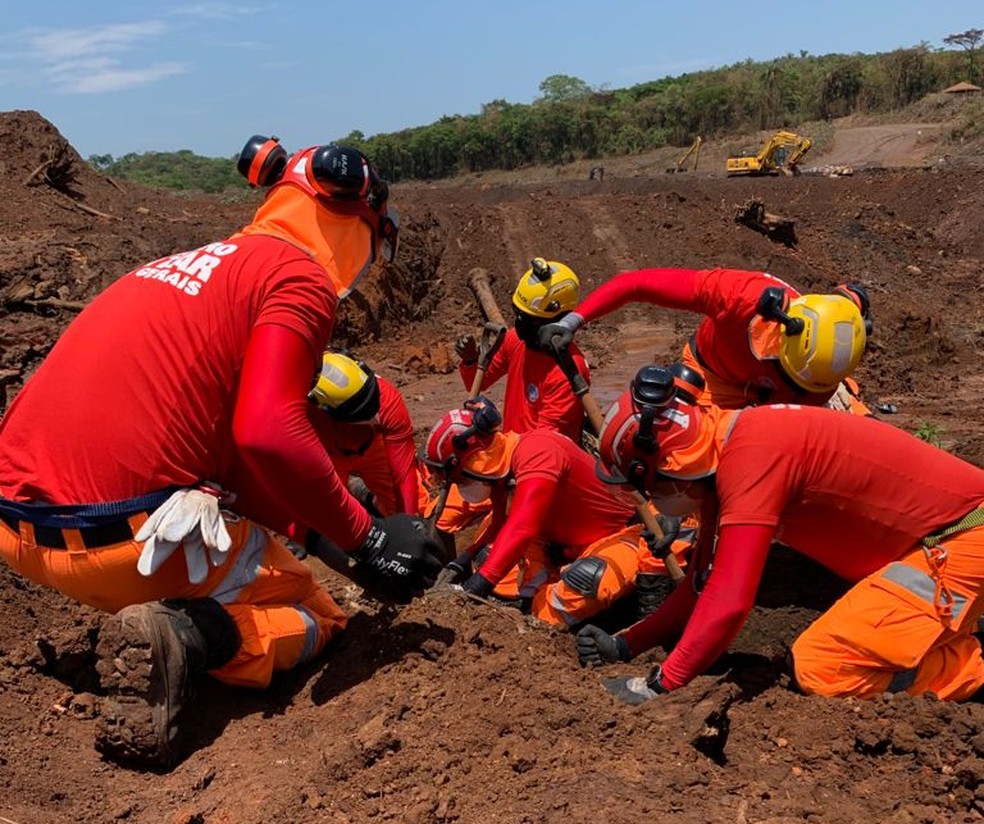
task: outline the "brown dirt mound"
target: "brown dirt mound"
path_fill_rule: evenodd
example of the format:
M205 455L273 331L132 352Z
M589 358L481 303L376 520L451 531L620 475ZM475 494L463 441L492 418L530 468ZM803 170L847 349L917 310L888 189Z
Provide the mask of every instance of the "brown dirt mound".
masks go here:
M606 674L646 671L656 657L598 673L577 669L570 635L540 627L512 612L456 598L418 600L400 609L383 609L315 561L311 565L354 616L349 629L314 666L280 677L265 694L205 685L196 702L189 757L166 776L130 771L103 762L91 745L97 710L92 656L101 617L0 567L0 716L0 817L14 821L172 822L587 821L637 822L672 815L676 821L978 821L984 811L984 708L899 696L867 702L808 699L790 690L783 662L788 643L844 588L812 565L777 549L750 622L713 672L667 698L635 709L616 705L599 686ZM829 179L812 177L746 180L710 176L572 180L537 185L397 186L393 195L405 221L399 266L376 271L340 321L340 337L403 387L419 429L424 429L462 393L446 349L453 336L480 323L466 277L472 266L488 268L504 309L515 280L534 254L568 261L589 290L618 270L650 265L759 267L811 289L857 279L871 287L877 330L859 377L870 398L899 405L893 421L912 430L932 425L959 455L984 463L984 384L979 367L984 331L979 297L984 249L974 217L984 205L979 168L968 166ZM109 180L90 170L52 126L34 112L0 113L6 175L0 176L0 378L9 402L76 311L102 287L138 263L224 236L248 219L249 207L163 193ZM673 356L696 318L631 306L583 332L600 401L614 396L643 360ZM733 222L735 206L755 198L796 222L797 244L790 249Z

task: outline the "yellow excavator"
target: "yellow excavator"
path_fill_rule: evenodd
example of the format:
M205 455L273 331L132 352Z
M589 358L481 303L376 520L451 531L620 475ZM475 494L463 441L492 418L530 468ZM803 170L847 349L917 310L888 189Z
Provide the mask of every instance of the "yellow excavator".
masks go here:
M798 163L812 146L812 140L790 131L780 130L768 139L756 155L750 156L729 157L725 163L728 176L739 175L770 175L780 174L793 175L798 174Z
M699 160L700 151L703 141L702 137L698 134L692 144L680 158L673 167L668 167L665 173L687 172L687 160L693 155L693 170L696 171Z

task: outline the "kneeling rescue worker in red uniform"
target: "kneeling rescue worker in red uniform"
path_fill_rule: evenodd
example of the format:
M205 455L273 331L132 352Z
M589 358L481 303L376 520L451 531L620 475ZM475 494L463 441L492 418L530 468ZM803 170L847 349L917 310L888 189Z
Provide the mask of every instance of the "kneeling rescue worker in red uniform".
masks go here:
M349 485L353 475L361 480L370 496L369 509L383 515L399 513L419 515L422 491L412 422L404 397L391 382L378 375L366 364L338 351L329 351L324 354L319 375L309 395L317 410L312 414L312 422L342 482Z
M604 610L616 600L632 592L639 564L663 567L652 556L635 517L635 506L616 501L595 475L593 459L568 438L554 431L540 429L521 434L502 431L498 410L490 400L481 397L441 417L426 439L425 460L434 472L457 484L467 499L492 499L493 511L489 553L476 555L477 569L463 584L464 591L487 597L508 572L519 564L519 595L526 610L547 623L570 627Z
M984 662L975 632L984 607L984 471L883 421L790 404L732 410L700 409L667 390L659 403L624 394L607 412L600 437L599 473L614 488L644 490L661 510L676 515L701 505L702 530L685 582L651 615L614 637L588 626L577 640L582 663L627 660L659 644L673 651L647 678L616 678L605 685L622 699L634 704L685 685L726 651L751 609L773 539L817 561L855 585L797 639L792 649L795 680L804 692L827 696L872 696L885 692L934 693L943 699L966 700L984 684ZM667 370L652 366L647 381L671 386Z
M541 327L539 334L541 345L556 349L567 345L581 326L632 302L648 302L671 309L701 313L705 316L684 348L682 362L702 374L706 387L698 403L732 409L767 403L796 403L820 406L846 395L840 406L860 414L868 414L864 405L847 391L837 392L845 380L856 397L857 387L849 377L860 361L872 326L867 290L853 284L838 286L832 294L799 294L792 286L766 273L725 269L698 270L675 268L654 268L621 273L594 291L581 305L556 322ZM851 325L851 346L847 349L837 346L837 337L847 322Z
M345 615L281 540L252 520L251 502L277 522L299 523L326 536L376 572L417 589L439 570L432 543L409 515L373 519L346 490L310 423L307 397L334 324L336 305L380 253L393 255L399 226L387 202L387 187L360 151L335 145L313 146L289 156L277 141L255 136L242 151L239 167L253 185L270 186L251 223L228 239L154 261L123 276L96 298L69 327L0 421L0 555L22 575L114 615L105 622L99 637L97 667L107 694L95 743L107 757L158 766L169 765L178 757L177 728L194 677L206 671L226 683L264 688L274 672L310 660L346 623ZM230 493L241 492L241 508L230 510Z

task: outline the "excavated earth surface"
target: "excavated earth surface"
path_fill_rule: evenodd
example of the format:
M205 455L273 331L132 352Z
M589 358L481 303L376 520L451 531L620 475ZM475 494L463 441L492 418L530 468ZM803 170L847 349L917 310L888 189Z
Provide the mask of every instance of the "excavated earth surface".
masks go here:
M505 610L451 596L384 607L315 561L315 572L353 615L348 630L311 667L279 677L264 694L205 684L190 711L189 755L166 775L129 770L104 762L91 746L99 698L92 657L101 617L0 567L0 822L166 822L170 824L305 822L638 822L668 819L684 822L979 821L984 813L984 706L896 696L867 701L806 698L790 689L783 660L790 641L844 589L821 570L777 549L750 620L727 656L689 687L636 709L616 704L601 688L602 676L646 673L661 653L601 672L578 669L571 637ZM764 269L811 290L855 279L870 286L877 330L859 375L868 400L899 407L887 420L929 437L974 463L984 464L982 156L969 152L959 159L841 177L729 179L718 173L565 179L522 185L478 178L450 185L395 187L394 198L403 215L403 250L398 266L374 274L347 306L337 334L405 390L419 433L462 395L449 343L482 321L466 279L473 266L488 269L501 306L532 255L569 262L589 291L616 271L651 265ZM33 112L0 113L0 410L6 406L80 308L108 283L139 263L223 237L247 220L251 206L159 192L105 179L86 166L51 124ZM697 318L633 306L599 322L582 335L600 402L612 399L642 362L675 354ZM735 222L735 209L753 198L795 222L796 245L784 245Z

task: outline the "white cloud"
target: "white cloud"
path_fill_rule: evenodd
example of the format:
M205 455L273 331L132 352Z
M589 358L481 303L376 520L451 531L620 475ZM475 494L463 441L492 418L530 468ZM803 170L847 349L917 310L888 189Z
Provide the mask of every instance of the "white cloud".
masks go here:
M83 63L67 63L52 69L51 78L63 92L75 94L86 94L110 92L150 85L166 77L184 73L189 69L183 64L171 62L156 64L140 68L124 68L117 65L112 61L92 61L92 65L87 66Z
M124 59L125 54L143 46L147 41L160 39L168 33L168 26L161 21L151 20L142 22L114 24L73 29L33 30L24 33L22 42L28 49L27 59L32 63L40 65L42 77L57 91L73 94L90 94L112 92L153 84L166 77L188 72L188 67L184 64L172 61L154 63L150 65L125 65Z
M140 23L116 24L79 29L58 29L36 34L29 39L37 57L44 62L51 62L88 55L129 50L138 41L163 35L167 30L166 25L159 21L148 21Z
M251 16L273 10L276 6L248 6L219 2L207 3L188 4L169 9L169 14L209 20L235 21L245 16Z

